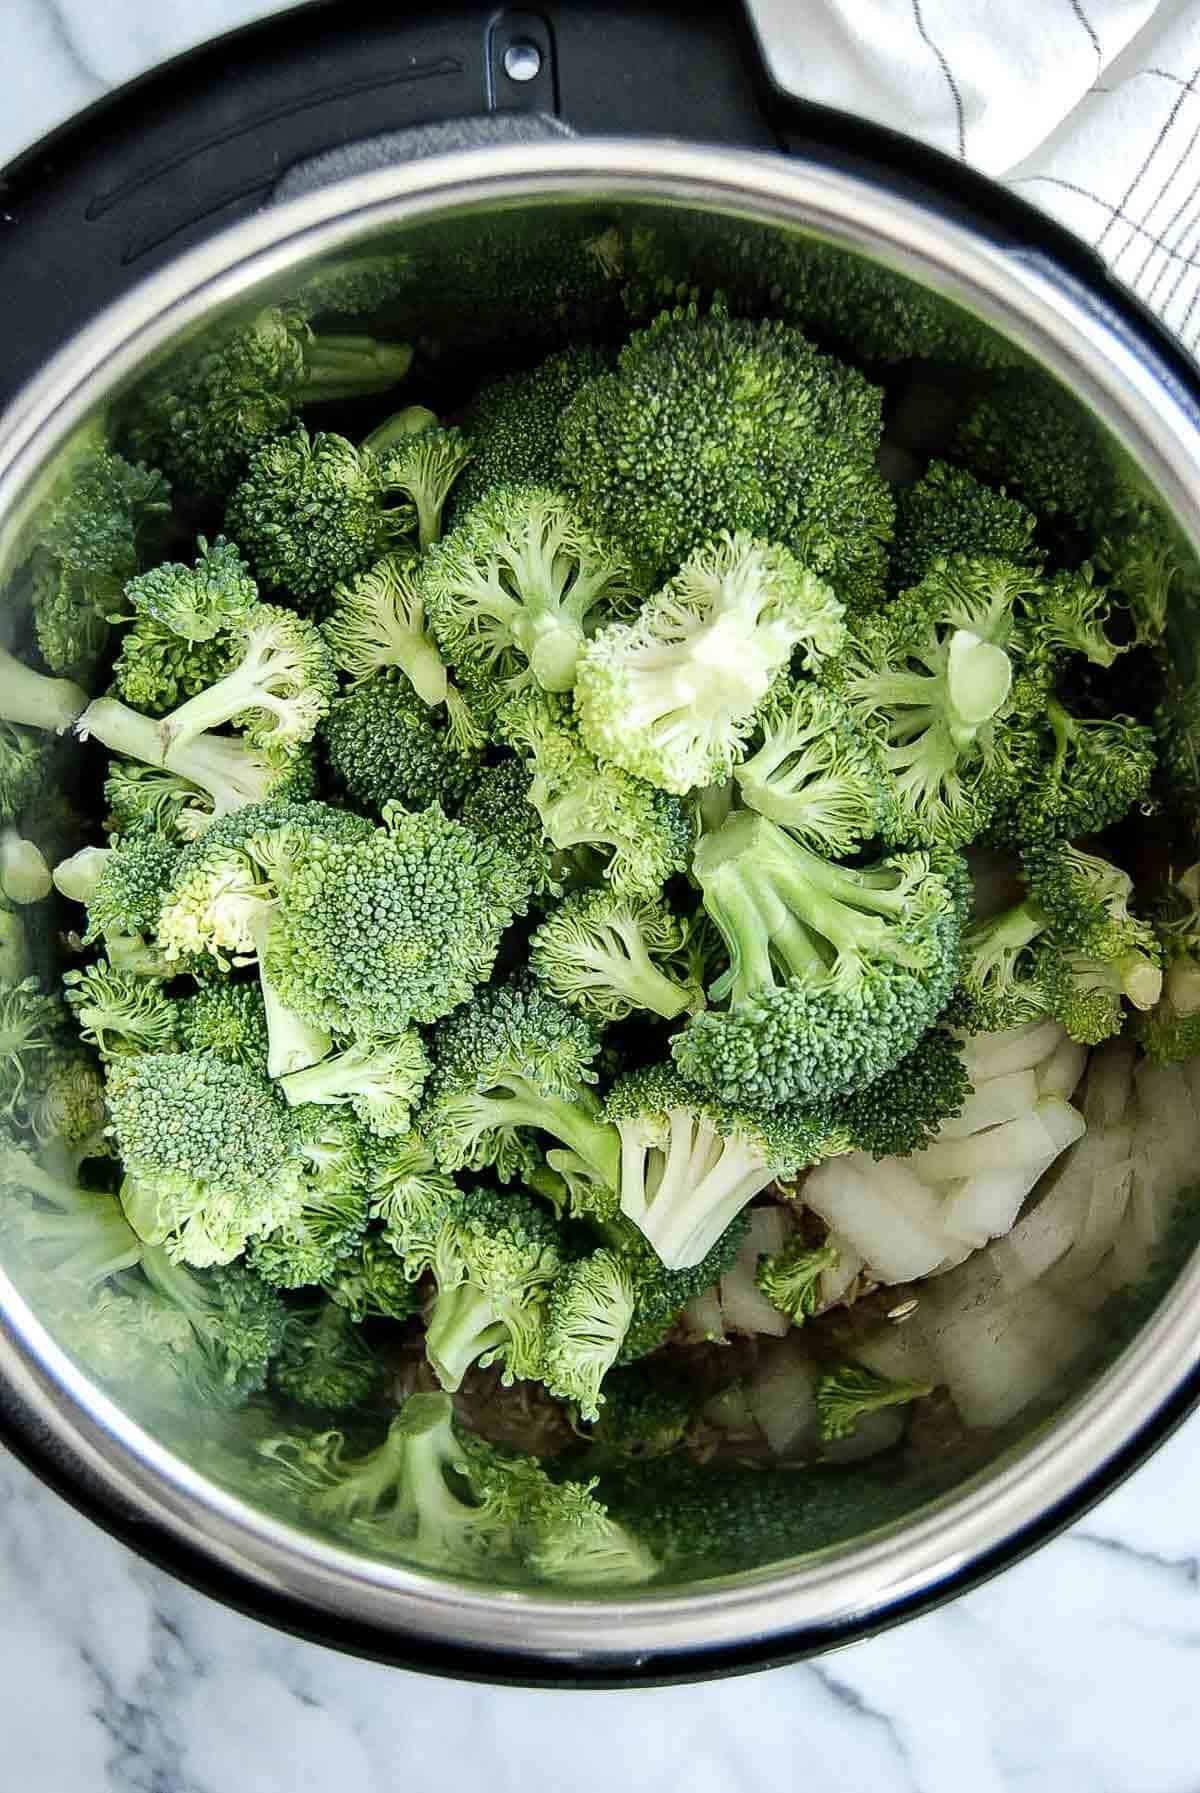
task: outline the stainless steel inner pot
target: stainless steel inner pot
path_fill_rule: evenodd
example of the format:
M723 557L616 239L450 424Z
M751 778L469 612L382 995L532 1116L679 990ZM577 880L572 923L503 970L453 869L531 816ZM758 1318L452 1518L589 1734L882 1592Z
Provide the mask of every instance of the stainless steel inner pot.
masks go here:
M156 1433L84 1376L0 1274L0 1382L51 1473L126 1535L240 1604L379 1657L482 1675L549 1681L696 1675L824 1647L881 1625L996 1565L1104 1488L1187 1403L1200 1354L1200 1264L1193 1263L1133 1344L1090 1386L1063 1388L1056 1412L1040 1412L982 1469L898 1525L806 1557L687 1585L661 1584L599 1598L442 1579L401 1562L370 1560L334 1537L297 1530L192 1467L184 1425ZM817 240L878 261L985 320L1059 378L1139 468L1188 543L1200 544L1200 430L1187 391L1134 319L1017 242L1000 242L923 202L816 163L631 140L557 141L449 155L355 178L275 207L187 255L95 321L21 394L0 426L0 572L10 565L21 514L71 435L156 360L232 309L280 298L318 260L398 243L414 249L414 308L434 326L450 295L453 314L472 317L469 270L452 296L446 280L465 244L511 240L532 271L569 222L667 223L720 243L720 230ZM1172 646L1183 685L1191 685L1198 618L1183 613L1172 619Z

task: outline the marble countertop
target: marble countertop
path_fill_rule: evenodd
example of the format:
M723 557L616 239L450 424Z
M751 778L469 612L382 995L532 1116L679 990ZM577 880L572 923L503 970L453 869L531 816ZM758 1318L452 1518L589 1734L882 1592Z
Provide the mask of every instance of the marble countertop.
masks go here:
M936 1614L820 1661L704 1687L598 1695L471 1688L374 1667L283 1637L184 1588L109 1539L0 1455L0 1779L28 1793L310 1793L456 1787L483 1776L494 1793L532 1787L606 1793L616 1784L644 1793L729 1793L801 1784L812 1793L872 1787L938 1793L1193 1793L1200 1787L1200 1707L1195 1678L1200 1618L1200 1417L1084 1521L1030 1560ZM261 0L194 0L182 11L145 0L2 0L0 58L10 73L0 123L0 163L111 85L217 31L277 9ZM579 1747L600 1722L604 1748Z

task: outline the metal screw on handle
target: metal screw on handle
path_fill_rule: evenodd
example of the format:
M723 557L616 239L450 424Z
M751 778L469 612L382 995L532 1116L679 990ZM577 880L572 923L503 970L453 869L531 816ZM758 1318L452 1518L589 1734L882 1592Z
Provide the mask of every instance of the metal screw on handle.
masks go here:
M542 62L541 52L535 43L525 40L511 43L503 54L503 70L511 80L522 84L535 79L541 70Z

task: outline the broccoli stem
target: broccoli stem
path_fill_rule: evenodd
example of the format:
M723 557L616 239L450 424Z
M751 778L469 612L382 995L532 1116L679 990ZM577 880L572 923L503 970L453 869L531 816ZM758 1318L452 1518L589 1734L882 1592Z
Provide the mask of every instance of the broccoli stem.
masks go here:
M31 669L0 646L0 720L62 734L73 725L88 706L88 695L72 681L53 678Z
M160 722L144 716L115 699L101 697L87 706L75 725L80 739L97 739L114 754L175 773L205 791L212 801L216 818L233 812L249 804L265 801L277 775L239 740L204 734L185 743L164 744Z
M668 1268L685 1269L701 1262L749 1201L773 1179L773 1172L764 1167L762 1158L736 1135L719 1139L684 1110L671 1111L669 1144L658 1180L644 1200L643 1146L631 1139L622 1152L622 1211L634 1221Z
M456 1393L472 1364L485 1352L503 1347L509 1337L509 1328L496 1318L490 1300L468 1282L438 1294L429 1318L426 1334L426 1354L443 1389Z
M580 623L549 607L554 600L531 597L526 600L526 608L514 618L513 635L529 663L535 678L545 691L566 692L574 687L579 655L586 640Z
M273 1078L283 1078L316 1065L332 1051L332 1036L325 1030L302 1019L283 1002L267 974L265 967L268 940L273 916L271 907L267 906L252 924L251 933L258 962L259 978L268 1037L268 1075Z
M387 389L405 377L413 359L412 345L385 343L363 334L318 334L307 346L305 356L305 376L298 396L302 402L329 402L362 396Z
M51 873L42 854L35 844L12 831L6 831L0 838L0 893L11 903L24 906L44 900L53 887Z
M415 435L439 425L439 420L435 412L424 406L415 404L406 407L388 417L363 439L362 447L381 457L394 447Z
M269 639L251 645L242 660L225 676L177 708L160 724L164 753L173 748L184 748L199 736L232 721L250 709L263 709L274 715L281 729L286 729L291 707L276 696L273 687L278 679L288 679L293 669L293 657L289 649L277 647Z
M448 680L446 667L434 642L428 637L412 629L396 642L396 662L422 701L432 708L447 701Z
M98 884L108 862L112 856L112 849L86 846L55 866L52 876L54 885L65 898L86 907L92 902Z
M506 1092L505 1098L492 1102L502 1125L526 1127L550 1133L573 1151L609 1189L615 1189L620 1160L620 1141L616 1130L599 1119L599 1104L589 1091L580 1090L573 1099L544 1094L521 1078L512 1077L499 1086Z
M948 651L946 675L946 723L955 747L961 750L973 743L980 727L1000 710L1011 689L1012 669L1008 655L1000 648L982 639L972 631L960 629L952 636Z

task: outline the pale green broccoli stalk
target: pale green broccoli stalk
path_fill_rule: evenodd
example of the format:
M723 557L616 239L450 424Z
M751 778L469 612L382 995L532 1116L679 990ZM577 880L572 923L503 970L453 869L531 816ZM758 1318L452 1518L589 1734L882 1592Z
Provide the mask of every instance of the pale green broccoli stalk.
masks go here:
M857 630L831 674L861 726L876 736L891 786L893 809L890 838L908 845L954 847L980 834L1006 789L1002 734L1013 684L1013 662L1008 650L1016 632L1016 608L1023 596L1041 589L1034 575L1005 561L958 558L935 563L919 584Z
M139 1262L143 1245L124 1219L119 1204L110 1193L86 1189L45 1166L6 1128L0 1126L0 1230L14 1250L20 1264L36 1275L84 1290Z
M840 1258L836 1246L811 1247L802 1237L797 1237L779 1252L763 1256L756 1267L756 1285L769 1302L798 1326L817 1312L821 1301L821 1276L835 1269Z
M84 968L71 968L64 975L65 997L81 1039L94 1046L105 1060L132 1054L168 1052L178 1043L182 1007L163 994L159 981L121 970L103 958Z
M413 809L438 803L449 812L457 808L468 779L477 766L477 755L459 750L450 731L408 685L377 677L361 683L334 700L321 728L321 743L332 777L358 807L379 816L390 801Z
M365 1175L367 1148L362 1129L349 1114L312 1107L299 1110L295 1116L296 1197L277 1229L250 1241L247 1257L259 1274L275 1287L292 1288L326 1284L339 1275L360 1252L369 1219Z
M829 1148L828 1126L821 1116L794 1110L761 1113L719 1102L692 1086L670 1067L658 1066L620 1078L608 1095L603 1114L619 1135L621 1156L619 1188L621 1213L636 1224L668 1269L686 1269L700 1263L750 1201L772 1182L822 1158Z
M54 887L50 870L42 853L35 843L10 829L0 830L0 894L8 903L23 906L43 901Z
M498 1193L486 1188L467 1189L447 1212L431 1246L428 1263L419 1267L431 1271L438 1290L426 1330L426 1353L442 1387L455 1393L472 1364L501 1363L504 1382L541 1378L548 1287L562 1266L563 1256L556 1222L541 1203L521 1192ZM418 1267L411 1251L406 1262L410 1276Z
M394 552L334 589L329 613L322 625L322 632L337 665L355 684L394 669L402 673L422 702L432 707L446 702L448 687L446 668L426 623L424 590L416 562L409 556Z
M423 553L441 538L443 510L454 485L471 458L471 446L459 428L442 428L435 414L420 406L409 407L373 431L365 443L380 457L382 481L390 499L400 496L408 500L415 516L418 549Z
M635 1288L629 1265L619 1252L603 1249L568 1263L551 1284L546 1310L541 1375L550 1392L560 1399L575 1401L584 1421L598 1417L603 1380L620 1355L635 1314Z
M0 645L0 722L61 734L74 725L88 704L87 694L71 680L50 677L29 667Z
M270 757L286 761L294 747L310 741L336 690L336 676L330 653L315 625L280 607L259 603L229 624L227 630L232 652L241 656L222 680L170 713L161 723L164 756L193 744L199 736L233 721L243 728L250 743Z
M288 1310L280 1351L272 1366L271 1381L276 1388L296 1403L332 1413L358 1406L369 1400L382 1380L382 1365L345 1309L327 1299L307 1307Z
M203 733L185 744L164 742L161 723L139 713L115 699L101 698L90 703L78 718L75 729L82 740L95 739L115 754L173 774L206 792L216 818L228 816L249 805L308 796L312 765L295 745L282 758L245 738Z
M491 974L501 937L526 897L520 873L503 849L447 818L436 805L415 814L387 805L383 826L361 841L311 840L282 890L267 949L266 971L283 1000L314 1024L353 1034L403 1030L412 1023L435 1021L466 1000Z
M917 482L898 494L894 537L890 560L890 586L896 594L918 583L937 559L956 554L993 557L1026 566L1038 566L1041 556L1035 537L1037 518L1022 502L975 479L968 471L934 459Z
M873 1081L906 1055L943 1009L957 983L965 869L953 855L903 854L861 869L837 866L811 852L764 817L742 810L700 843L693 862L705 909L722 935L728 966L708 989L712 1007L692 1019L674 1042L673 1053L682 1073L725 1101L771 1106L793 1100L820 1101Z
M136 573L148 540L169 513L169 488L162 474L101 449L76 466L66 489L29 526L37 531L31 566L33 622L39 651L50 671L86 681L91 676L106 647L115 610L120 607L123 583Z
M41 1071L55 1047L63 1019L63 1009L57 997L47 994L36 977L30 976L11 986L0 985L0 1116L14 1116L21 1110L31 1080L35 1089Z
M562 701L545 696L517 701L505 711L502 719L507 739L527 755L532 776L527 798L539 815L546 837L560 853L587 846L607 855L604 874L615 892L625 895L657 895L670 877L687 868L693 841L693 823L682 801L608 762L597 761L583 742L578 728Z
M109 810L105 825L112 834L121 836L147 829L178 847L198 837L214 818L212 799L194 783L161 768L115 758L110 762L103 792Z
M50 775L52 745L40 731L0 720L0 820L16 821L31 807L42 792Z
M223 496L262 440L285 427L302 404L385 392L405 377L413 353L409 344L380 342L367 336L314 333L306 320L307 307L267 306L240 327L217 329L174 355L137 387L126 409L125 428L134 451L161 468L186 489L200 495Z
M878 834L890 830L890 790L876 740L857 724L846 702L837 691L812 681L779 681L757 719L763 739L756 751L733 770L742 802L788 830L804 845L840 858L849 855Z
M567 692L575 682L577 662L588 636L604 621L629 611L640 596L624 557L585 525L573 503L556 491L539 487L500 488L484 497L429 555L421 577L429 621L441 649L469 689L513 693L533 682L547 691Z
M219 982L201 983L193 995L177 1005L179 1033L185 1050L208 1053L258 1072L266 1072L270 1042L263 994L259 984L224 979Z
M882 596L893 513L892 499L874 464L881 433L881 393L856 372L818 351L798 330L779 322L753 322L681 309L636 332L621 351L616 370L588 382L566 407L561 434L563 475L578 490L585 512L615 537L653 580L668 576L695 549L727 528L791 548L856 608Z
M892 1380L858 1364L848 1364L820 1377L817 1382L815 1394L819 1427L822 1439L828 1442L852 1436L864 1415L892 1405L906 1405L931 1393L933 1384L912 1380Z
M429 1062L419 1036L411 1030L398 1033L361 1037L314 1065L293 1072L280 1079L279 1086L290 1106L311 1103L321 1105L347 1104L359 1120L373 1132L383 1136L407 1134L429 1072Z
M703 993L694 980L695 967L689 949L691 927L660 899L619 896L608 890L574 892L549 913L530 939L529 965L550 994L598 1022L621 1020L638 1009L671 1020L703 1005Z
M196 1053L150 1053L114 1059L109 1066L108 1097L114 1135L127 1175L121 1199L131 1225L148 1244L165 1244L171 1257L198 1265L229 1262L241 1253L250 1237L278 1227L295 1202L295 1127L287 1107L267 1079L227 1061Z
M33 956L29 939L24 925L16 910L4 902L0 902L0 988L11 988L19 984L31 974L33 967Z
M211 544L203 536L197 537L197 558L193 566L168 561L126 582L123 596L137 616L145 619L192 645L213 640L226 631L240 626L258 603L258 589L237 546L219 535Z
M594 753L660 788L679 794L726 779L744 750L756 710L797 648L808 671L839 651L844 641L843 612L831 589L785 549L727 532L690 556L673 579L645 605L635 623L608 625L581 652L575 677L575 704L584 738Z
M540 989L509 984L481 990L470 1004L441 1024L433 1038L434 1069L418 1124L443 1170L493 1168L504 1182L529 1169L532 1146L528 1134L544 1134L587 1166L602 1185L615 1189L619 1154L618 1135L600 1119L599 1103L587 1085L595 1081L596 1036L586 1022Z

